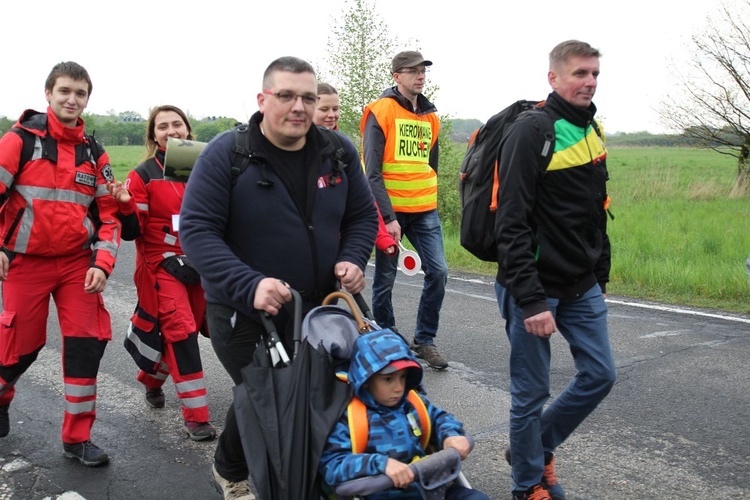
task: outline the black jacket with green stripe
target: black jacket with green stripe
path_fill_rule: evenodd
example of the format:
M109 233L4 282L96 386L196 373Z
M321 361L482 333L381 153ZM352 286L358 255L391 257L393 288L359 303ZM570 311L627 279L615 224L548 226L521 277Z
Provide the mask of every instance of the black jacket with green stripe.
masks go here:
M600 127L593 126L596 108L592 103L587 110L571 105L553 91L548 97L541 113L523 113L509 128L501 144L499 204L496 219L496 236L498 247L498 283L508 289L526 318L548 310L546 297L569 298L579 296L598 283L604 293L609 280L610 260L610 245L606 230L607 216L605 205L607 198L606 182L608 178L606 163L607 153ZM554 125L555 144L554 153L546 169L547 161L541 154L545 139L544 132L550 128L550 122Z

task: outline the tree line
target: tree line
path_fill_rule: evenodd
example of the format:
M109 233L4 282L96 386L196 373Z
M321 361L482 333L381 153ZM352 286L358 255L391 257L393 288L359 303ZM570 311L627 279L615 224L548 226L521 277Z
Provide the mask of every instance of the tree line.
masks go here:
M105 146L144 145L147 122L137 113L129 111L116 114L112 112L107 115L82 114L86 127L86 133L92 135ZM227 117L211 117L198 120L193 117L189 117L195 140L203 142L208 142L219 133L230 129L238 122L236 119ZM16 119L12 119L2 116L0 120L0 134L4 133L16 124Z
M145 145L146 120L135 112L129 111L115 114L101 115L84 114L83 118L86 124L87 133L94 135L98 141L105 145L125 146L130 145ZM630 133L619 132L606 137L608 145L614 147L704 147L706 142L685 134L653 134L645 131ZM196 141L207 142L220 133L230 129L239 121L229 117L212 117L201 119L189 117ZM449 131L448 138L460 147L468 143L469 136L484 123L477 119L446 119ZM15 120L5 117L0 117L0 135L15 125Z

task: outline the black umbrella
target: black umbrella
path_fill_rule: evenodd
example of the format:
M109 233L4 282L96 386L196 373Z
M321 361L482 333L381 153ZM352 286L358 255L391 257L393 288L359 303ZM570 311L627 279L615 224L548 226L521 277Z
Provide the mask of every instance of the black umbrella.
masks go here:
M328 435L351 398L351 386L337 378L330 356L322 344L314 346L306 338L295 344L296 353L290 365L276 364L270 360L268 349L257 349L252 363L241 370L244 382L234 388L234 405L244 451L252 480L262 500L290 500L317 499L319 494L318 463ZM300 314L295 314L295 342L299 337ZM297 304L302 302L295 297Z

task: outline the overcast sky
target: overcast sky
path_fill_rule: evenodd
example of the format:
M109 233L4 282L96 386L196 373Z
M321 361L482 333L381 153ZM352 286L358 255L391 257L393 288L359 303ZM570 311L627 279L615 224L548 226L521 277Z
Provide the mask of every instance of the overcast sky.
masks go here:
M178 105L197 118L216 115L245 120L257 110L256 97L266 65L277 57L294 54L321 68L325 59L330 24L340 19L347 0L301 1L205 1L138 0L73 2L38 0L4 2L0 14L0 29L4 42L0 83L0 114L16 119L25 108L45 110L44 81L54 63L71 59L88 68L94 87L87 112L96 113L135 111L145 117L152 106L167 103ZM548 95L547 56L554 44L573 37L589 42L603 53L596 103L607 132L664 131L656 112L665 95L677 89L668 64L671 59L686 60L690 36L703 28L707 14L716 11L720 0L642 0L589 2L538 0L513 1L465 0L458 2L406 2L398 0L370 0L392 36L402 42L417 41L424 56L434 62L428 79L441 87L434 99L440 113L459 118L476 118L484 121L515 99L540 99ZM397 51L415 48L411 46L398 46Z

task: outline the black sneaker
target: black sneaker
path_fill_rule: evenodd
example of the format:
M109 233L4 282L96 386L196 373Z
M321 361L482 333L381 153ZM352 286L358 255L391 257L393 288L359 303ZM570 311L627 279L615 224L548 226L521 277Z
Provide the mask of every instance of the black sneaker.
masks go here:
M165 397L162 388L156 388L147 390L145 398L148 405L155 409L163 408L165 404Z
M84 466L94 467L103 465L108 463L109 459L108 455L101 449L94 444L89 440L83 442L71 444L67 443L63 443L65 457L78 459Z
M216 436L216 429L208 422L184 421L184 429L191 440L196 441L213 440Z
M429 366L435 369L440 370L447 368L449 365L447 361L442 357L438 351L436 346L432 344L418 344L414 340L410 347L417 357L425 360Z
M9 409L9 405L0 406L0 438L5 437L9 434L9 415L8 411Z

